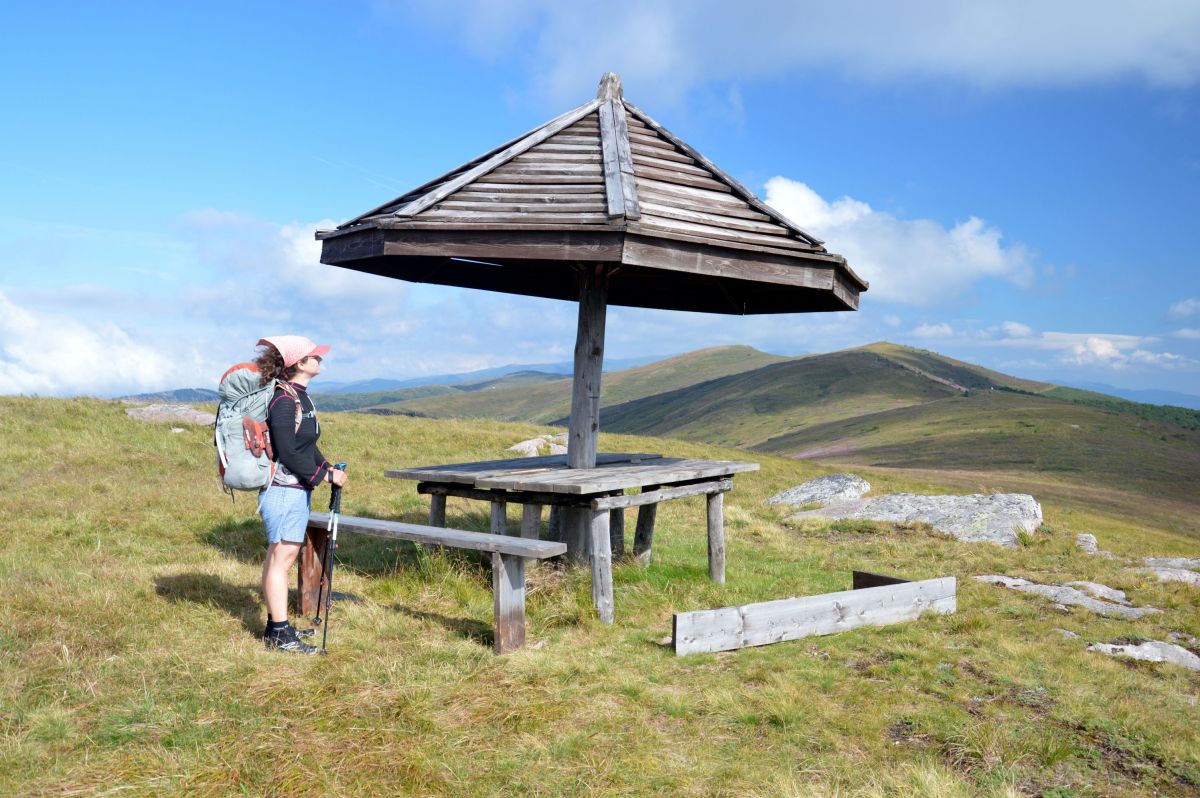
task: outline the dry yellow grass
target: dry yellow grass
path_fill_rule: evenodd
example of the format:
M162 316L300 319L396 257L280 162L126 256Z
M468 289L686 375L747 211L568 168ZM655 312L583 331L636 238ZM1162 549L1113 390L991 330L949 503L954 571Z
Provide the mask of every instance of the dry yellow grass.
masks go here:
M1084 643L1125 637L1162 639L1173 629L1200 636L1196 590L1157 582L1074 549L1074 533L1096 531L1105 547L1126 555L1185 553L1195 541L1128 496L1129 506L1098 505L1065 489L1046 505L1050 529L1017 550L964 545L915 527L810 524L792 528L763 498L823 471L813 464L755 455L763 471L739 477L727 501L728 585L714 586L706 577L702 499L664 505L652 567L616 567L617 623L607 628L593 618L587 574L538 567L531 578L529 648L502 659L490 654L491 597L487 566L471 556L424 554L405 544L350 538L340 552L338 587L363 599L335 605L328 658L295 659L263 651L257 636L265 619L257 589L263 535L248 497L233 505L215 490L207 429L133 422L107 401L0 398L0 463L5 541L0 565L0 795L674 795L991 796L1195 795L1200 786L1200 678L1176 668L1123 662L1084 652ZM669 633L672 612L846 588L854 567L917 578L954 574L961 580L957 615L723 654L676 658L656 641ZM546 430L530 425L337 415L323 418L325 450L352 463L345 512L419 521L426 510L412 485L382 478L385 467L500 457L509 444ZM968 579L977 573L1005 573L1049 580L1096 579L1166 611L1134 624L1053 610L1045 603ZM672 441L602 436L601 448L748 459L746 453ZM947 490L954 480L862 470L886 489ZM482 506L451 500L448 520L464 528L486 529ZM1064 640L1057 628L1078 632L1083 640Z

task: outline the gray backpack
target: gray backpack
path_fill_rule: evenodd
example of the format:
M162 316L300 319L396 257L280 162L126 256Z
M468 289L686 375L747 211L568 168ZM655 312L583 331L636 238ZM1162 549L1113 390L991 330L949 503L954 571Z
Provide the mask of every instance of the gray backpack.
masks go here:
M239 363L229 369L222 377L218 387L219 401L214 432L214 441L221 480L221 488L232 496L234 490L256 491L269 488L272 483L276 468L266 419L269 406L277 384L296 402L296 428L298 432L302 417L302 406L294 390L286 382L272 381L262 386L260 372L254 363Z

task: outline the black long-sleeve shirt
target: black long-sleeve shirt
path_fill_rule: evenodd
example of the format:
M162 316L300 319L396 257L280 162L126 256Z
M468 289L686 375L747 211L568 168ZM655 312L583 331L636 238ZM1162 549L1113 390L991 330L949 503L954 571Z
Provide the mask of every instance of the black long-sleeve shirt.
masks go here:
M295 423L297 409L295 401L280 387L276 388L268 409L267 421L273 450L278 467L274 479L274 485L305 489L310 490L323 482L330 465L317 446L320 430L313 404L304 387L294 383L290 383L301 403L302 419L298 430Z

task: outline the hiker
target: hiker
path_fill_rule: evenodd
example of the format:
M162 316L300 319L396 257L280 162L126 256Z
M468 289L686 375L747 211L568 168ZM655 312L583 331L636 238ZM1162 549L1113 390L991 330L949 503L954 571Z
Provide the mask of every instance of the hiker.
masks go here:
M267 624L263 637L266 649L313 655L318 650L299 638L315 633L312 629L298 630L288 622L288 574L305 540L313 488L324 483L340 486L346 485L347 473L333 467L317 446L320 430L313 404L307 393L308 383L321 372L322 358L331 348L327 345L317 345L304 336L273 336L259 340L258 344L262 349L255 363L261 375L262 386L279 379L267 413L267 422L277 467L271 485L259 493L259 511L266 530L268 546L262 574L262 588L268 612ZM302 418L296 423L297 411Z

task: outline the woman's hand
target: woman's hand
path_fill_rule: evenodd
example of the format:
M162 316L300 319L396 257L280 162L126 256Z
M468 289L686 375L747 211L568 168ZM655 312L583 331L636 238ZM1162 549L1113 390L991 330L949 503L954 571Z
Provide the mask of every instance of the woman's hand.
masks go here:
M349 479L345 471L331 468L327 473L330 481L332 484L338 487L343 487Z

